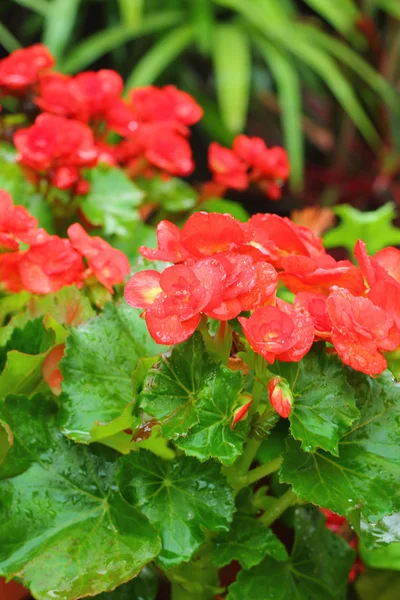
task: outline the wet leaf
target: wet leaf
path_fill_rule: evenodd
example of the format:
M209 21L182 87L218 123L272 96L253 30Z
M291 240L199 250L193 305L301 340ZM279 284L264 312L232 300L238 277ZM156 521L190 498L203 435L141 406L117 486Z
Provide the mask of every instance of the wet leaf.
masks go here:
M138 453L133 453L121 459L121 468L119 474L119 484L121 492L128 502L145 514L161 536L163 548L158 559L164 568L169 568L189 559L205 540L203 528L213 531L227 531L232 518L234 507L232 492L218 466L214 462L200 463L195 459L183 456L170 461L164 460L145 450Z
M149 335L145 323L139 316L139 311L123 303L117 306L108 303L101 315L76 328L72 329L67 341L65 356L61 363L61 368L64 378L62 388L66 395L63 404L62 420L64 433L76 441L86 443L104 438L129 427L133 421L132 411L134 395L131 377L140 357L157 355L164 347L158 346Z
M291 556L289 561L279 562L269 557L252 569L240 572L235 583L231 585L229 589L228 600L241 600L249 598L253 600L273 600L278 598L282 600L320 600L324 598L331 600L344 600L346 596L348 574L354 559L354 551L349 547L348 543L325 527L325 519L319 511L312 507L295 509L295 540Z
M374 523L400 509L400 492L398 484L400 471L400 430L398 426L400 411L399 397L400 385L393 382L391 376L387 373L376 379L349 370L350 382L356 393L357 402L360 410L360 418L354 423L351 431L344 435L339 444L339 456L336 457L319 450L313 454L302 452L300 443L291 438L287 439L287 449L283 456L281 471L281 480L292 484L296 494L302 499L327 508L339 514L348 516L356 509L360 510L361 518Z
M83 447L64 438L56 429L56 405L37 394L31 400L24 396L8 396L0 409L0 418L7 422L14 434L14 443L0 469L0 576L20 578L38 600L71 600L109 590L136 576L142 567L156 556L160 548L159 538L151 525L139 512L124 501L116 485L117 454L101 446Z

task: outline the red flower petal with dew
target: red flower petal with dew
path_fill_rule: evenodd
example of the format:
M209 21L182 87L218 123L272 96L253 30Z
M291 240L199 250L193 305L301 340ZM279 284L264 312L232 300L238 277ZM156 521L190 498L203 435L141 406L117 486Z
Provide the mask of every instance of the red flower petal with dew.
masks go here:
M160 318L152 314L151 309L148 309L145 314L146 323L150 334L156 342L160 344L171 345L177 344L186 341L195 331L200 321L200 314L195 316L190 319L181 322L176 315L172 315Z
M217 183L226 187L242 191L248 188L249 182L246 163L231 150L223 147L216 142L212 142L209 147L208 158L208 162L209 168L213 176L213 180Z
M375 262L379 264L384 270L400 284L400 250L396 248L392 247L387 247L380 251L375 254L373 258Z
M244 334L254 351L262 355L272 365L277 355L289 350L293 344L294 338L295 324L292 318L277 307L272 306L260 307L253 313L249 319L242 317L237 318L242 325Z
M254 287L249 291L238 296L243 311L252 310L262 305L271 300L275 295L278 283L278 275L274 267L268 263L264 262L259 262L255 264L256 276L256 281Z
M197 212L189 218L182 229L181 240L183 246L189 253L197 257L210 256L222 252L234 250L243 244L244 240L244 234L240 222L236 219L229 215L216 213Z
M139 249L141 255L150 260L155 260L166 261L176 263L182 262L189 257L189 252L182 246L181 239L182 232L178 227L169 221L163 220L158 225L156 230L158 247L157 249L151 249L144 246L140 246Z
M306 310L310 316L313 322L315 331L315 336L318 338L329 338L332 326L329 316L327 312L326 303L327 299L326 295L312 292L299 292L296 296L293 304L294 308L298 308Z
M125 287L124 296L127 303L136 308L147 308L151 306L157 297L162 291L160 284L160 272L153 270L146 270L137 273L129 280Z

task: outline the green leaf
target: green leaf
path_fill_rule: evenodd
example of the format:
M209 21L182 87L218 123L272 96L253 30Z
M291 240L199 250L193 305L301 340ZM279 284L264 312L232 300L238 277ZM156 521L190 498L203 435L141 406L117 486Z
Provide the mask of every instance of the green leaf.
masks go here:
M357 595L360 600L398 600L400 593L400 573L387 570L378 570L368 569L366 572L361 574L357 579L355 584Z
M282 363L277 361L270 370L287 380L295 397L293 409L290 416L291 432L294 438L302 442L301 449L307 452L313 452L319 447L338 457L338 444L342 436L350 430L352 423L360 416L356 405L354 391L347 381L346 369L337 357L329 355L324 351L313 349L299 363Z
M159 553L160 542L156 532L143 515L124 501L116 485L117 453L100 446L85 448L67 440L57 431L55 417L56 406L38 395L31 399L21 396L9 396L0 406L0 417L8 423L14 435L14 443L0 469L0 537L2 541L0 552L0 575L9 578L19 578L38 600L69 600L110 590L132 578Z
M81 205L83 212L92 224L103 227L106 235L115 234L122 236L129 236L129 229L134 222L138 220L138 214L134 209L140 204L143 196L139 189L127 176L122 169L114 168L105 165L101 165L90 171L91 188L88 195L84 199Z
M227 531L234 511L234 506L232 492L219 468L214 462L200 463L194 459L182 456L171 461L167 461L155 456L146 450L122 458L119 476L119 484L122 494L127 501L146 515L161 536L163 548L158 558L163 568L169 568L189 559L205 540L203 528L213 531Z
M154 569L149 566L145 566L140 572L137 577L129 582L118 587L113 591L96 596L97 600L155 600L157 594L158 584L158 578Z
M393 203L387 203L374 211L366 212L362 212L349 205L339 205L332 210L340 217L341 221L339 225L327 232L324 236L324 244L326 248L339 247L345 247L352 256L356 241L360 239L366 243L368 252L374 254L381 249L390 245L396 245L400 244L400 229L394 226L392 222L396 216L396 210Z
M222 198L210 198L200 204L199 209L203 210L201 211L222 213L223 214L228 213L240 221L245 222L249 219L249 214L247 211L240 203L226 199Z
M214 67L217 96L223 122L232 133L240 133L246 125L250 93L251 71L251 55L247 36L243 29L233 24L222 24L215 28L213 49L214 53Z
M147 247L153 248L157 246L156 228L139 221L134 223L130 229L130 235L126 237L113 236L111 245L120 250L127 256L131 265L135 263L140 256L139 252L139 248L142 244Z
M355 509L359 509L362 518L371 522L377 522L385 516L400 510L400 492L398 484L400 471L400 431L397 425L400 413L399 395L400 384L395 384L388 372L376 379L353 372L350 382L355 390L361 417L355 422L351 431L344 435L339 445L339 457L334 457L322 451L318 451L311 455L302 451L299 442L289 438L281 469L281 481L292 484L295 492L301 499L320 505L342 515L350 515Z
M68 3L63 0L52 0L47 11L47 17L45 23L43 38L43 42L49 49L57 60L62 57L64 51L68 44L72 35L75 23L79 10L81 0L68 0Z
M192 22L196 39L200 52L205 54L209 54L212 48L213 32L215 22L214 17L213 4L212 0L194 0L190 4Z
M368 549L372 549L389 546L387 544L400 543L400 511L384 517L379 522L371 523L363 519L359 519L359 524L355 518L355 528L363 545Z
M24 7L24 8L28 8L34 11L43 16L47 15L49 8L49 4L48 0L12 0L16 3Z
M288 557L285 547L269 528L266 527L255 518L240 513L235 516L229 532L221 533L212 538L212 547L209 556L211 561L219 568L223 567L229 564L234 560L239 561L243 569L249 569L259 564L267 555L278 561L285 561Z
M360 12L353 0L337 0L334 2L326 2L326 0L305 0L308 5L327 20L332 25L346 37L350 37L355 31L356 22L360 16Z
M280 562L268 557L260 564L247 571L240 572L235 583L229 587L228 600L241 600L249 598L253 600L263 600L267 598L283 600L320 600L324 598L331 600L344 600L346 596L348 574L354 559L354 552L349 546L347 542L326 528L324 516L316 509L312 507L296 508L295 515L295 540L291 556L289 561Z
M115 26L98 32L76 45L67 56L62 65L62 71L69 73L78 72L96 61L104 55L108 53L129 41L164 29L174 25L180 21L182 14L178 11L164 11L159 14L153 15L143 20L140 26L131 28L124 25Z
M4 421L0 420L0 465L4 461L13 443L13 435L9 426Z
M138 183L139 187L145 194L145 203L155 203L162 206L166 211L174 213L177 212L182 212L190 210L196 205L198 197L198 193L187 183L179 179L174 177L164 180L159 177L148 179L141 179Z
M300 80L294 63L286 53L260 36L254 38L265 60L270 67L278 89L281 107L281 117L284 134L285 143L288 153L291 167L290 172L290 179L291 185L294 191L298 191L302 189L304 184L304 142L302 130L302 106Z
M56 341L55 332L45 326L42 319L38 318L27 323L22 329L16 328L5 346L0 348L0 367L2 371L0 377L0 400L6 395L12 393L16 394L20 393L29 394L33 393L42 382L42 364L49 351Z
M400 6L397 1L398 0L376 0L376 3L384 10L395 18L400 20Z
M86 443L106 437L129 427L133 420L132 412L134 395L131 377L140 357L157 355L164 348L157 345L148 334L146 323L139 317L140 312L124 303L118 306L107 304L101 315L72 330L67 340L65 355L60 367L64 377L62 388L66 395L63 402L62 420L64 434L78 442Z
M167 439L174 439L177 446L184 450L186 454L205 460L211 457L217 458L225 464L231 464L242 451L243 435L246 424L241 423L232 431L233 408L238 400L243 384L243 378L241 372L233 372L226 367L213 361L206 351L200 334L196 333L188 341L174 347L170 355L162 355L161 362L156 364L149 372L139 397L140 406L144 411L158 420Z
M368 566L374 568L395 570L400 571L400 543L392 543L384 547L369 549L362 544L359 547L360 557L363 563Z
M118 0L119 8L122 22L128 27L135 27L140 26L143 18L144 6L144 0Z
M193 30L191 26L181 26L172 30L172 32L168 33L152 46L150 50L145 55L136 65L129 77L126 83L126 89L153 84L164 70L174 62L180 54L182 54L193 41Z

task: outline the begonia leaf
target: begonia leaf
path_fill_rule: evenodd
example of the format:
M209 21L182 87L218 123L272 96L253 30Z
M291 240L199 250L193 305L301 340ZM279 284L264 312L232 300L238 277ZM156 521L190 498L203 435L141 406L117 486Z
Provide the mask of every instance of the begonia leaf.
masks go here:
M347 381L345 366L334 356L330 356L324 352L314 350L308 353L299 363L284 363L277 361L270 369L287 380L295 397L294 405L290 416L291 432L294 438L302 442L302 451L313 452L318 447L337 456L339 440L343 434L350 430L352 424L359 415L355 400L354 391Z
M234 560L239 561L243 569L248 569L260 563L266 556L270 556L278 561L285 561L288 557L285 547L282 543L271 530L258 521L255 517L240 513L237 513L234 518L229 532L220 533L212 539L212 548L210 554L210 558L215 565L220 568L229 564Z
M393 226L393 221L397 215L393 203L387 203L379 208L369 212L362 212L349 205L340 205L334 208L334 212L341 218L340 224L326 233L324 237L324 244L326 248L339 247L345 247L352 256L354 247L358 239L362 239L366 243L369 254L374 254L378 251L387 246L400 244L400 229Z
M10 428L6 422L0 420L0 464L2 463L6 456L13 443L13 436Z
M145 323L139 316L140 312L123 303L117 306L108 303L101 315L72 330L67 340L65 355L60 364L64 379L62 387L66 396L63 402L62 420L64 433L76 441L86 443L104 438L116 433L114 426L105 427L119 418L118 432L128 428L132 422L133 417L129 406L133 408L134 392L131 377L140 357L153 356L157 354L164 348L157 345L148 334Z
M73 443L62 436L56 427L56 405L39 394L30 399L25 396L8 396L0 407L0 417L8 423L14 436L14 443L0 468L0 575L9 578L20 578L38 600L69 600L110 590L136 576L139 571L158 554L160 547L159 538L148 520L122 498L116 485L116 472L118 465L118 455L112 450L99 446L84 447Z
M62 324L75 327L83 323L94 316L95 312L91 306L87 297L82 294L75 286L66 286L56 293L48 294L44 296L32 296L27 303L27 312L34 317L41 315L48 314Z
M360 600L397 600L400 596L400 573L396 571L385 570L367 569L366 573L362 573L356 582L355 586L357 591L357 595Z
M320 600L324 598L331 600L344 600L346 596L348 574L354 559L354 552L349 546L347 542L326 528L324 516L316 509L312 507L296 508L295 515L295 540L290 559L286 561L279 562L269 557L265 558L263 562L249 570L244 570L240 572L235 583L231 585L229 589L228 600L241 600L249 598L253 600L264 600L268 598L278 598L282 600Z
M181 212L190 210L195 206L198 196L195 190L187 183L178 178L173 177L166 179L156 177L151 179L141 179L139 183L140 188L145 194L145 199L146 203L155 203L162 206L167 212Z
M148 451L141 451L122 458L119 476L119 484L121 492L126 500L145 514L161 536L163 547L158 559L163 567L169 568L189 559L205 540L203 528L213 531L227 531L234 511L232 491L216 462L200 463L193 458L182 456L170 461L161 459Z
M89 179L92 187L82 202L82 209L86 217L92 224L103 227L107 235L116 234L122 236L127 236L131 225L138 220L138 213L134 210L141 202L143 194L121 169L112 168L105 165L101 165L89 171Z
M281 471L281 480L292 484L295 492L302 500L309 501L342 515L349 516L356 509L360 510L361 518L375 523L385 516L400 510L400 490L398 485L400 470L400 430L398 426L400 415L400 405L399 401L400 385L394 382L388 372L376 380L352 371L350 381L356 393L357 402L360 410L360 417L353 425L352 430L344 435L339 444L339 456L335 457L319 449L312 455L302 451L300 443L291 438L287 439L287 449L283 456Z
M149 372L144 382L143 389L139 396L141 408L160 422L165 437L175 440L176 445L187 453L205 461L209 457L218 458L226 464L231 464L241 452L243 441L243 429L247 426L241 423L232 431L233 408L239 397L243 384L243 375L239 372L234 372L213 360L206 350L200 334L196 333L188 341L174 347L170 354L162 356L160 361Z
M49 351L56 341L55 331L45 326L42 318L37 318L27 323L21 328L15 328L5 346L0 347L0 399L11 393L19 393L30 394L36 391L42 380L42 364Z

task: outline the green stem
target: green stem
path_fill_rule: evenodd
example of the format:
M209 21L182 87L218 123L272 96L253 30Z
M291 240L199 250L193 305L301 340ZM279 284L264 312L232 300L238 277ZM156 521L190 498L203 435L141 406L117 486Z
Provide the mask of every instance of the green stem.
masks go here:
M251 438L247 443L242 455L236 462L234 466L237 478L240 479L246 475L251 465L255 458L261 443L262 442ZM250 408L249 415L249 419L256 411L260 401L262 392L264 388L263 384L256 379L253 386L252 394L253 402Z
M267 526L269 526L283 514L289 507L298 502L298 498L290 488L268 509L267 509L259 519L260 522Z
M250 471L247 476L245 485L247 486L252 484L278 470L283 458L279 457L276 459L268 462Z
M196 594L190 591L190 592L185 589L177 583L172 583L171 590L171 600L204 600L204 596L202 592L200 594Z

